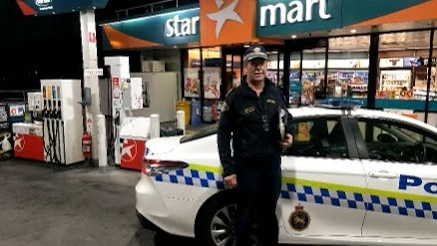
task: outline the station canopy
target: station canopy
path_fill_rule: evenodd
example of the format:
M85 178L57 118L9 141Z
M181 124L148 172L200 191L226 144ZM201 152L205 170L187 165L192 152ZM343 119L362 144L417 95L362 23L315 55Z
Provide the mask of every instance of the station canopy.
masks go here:
M68 13L76 11L87 9L98 9L105 8L109 0L16 0L17 3L21 10L24 15L31 15L35 16L42 15L51 15L55 14Z

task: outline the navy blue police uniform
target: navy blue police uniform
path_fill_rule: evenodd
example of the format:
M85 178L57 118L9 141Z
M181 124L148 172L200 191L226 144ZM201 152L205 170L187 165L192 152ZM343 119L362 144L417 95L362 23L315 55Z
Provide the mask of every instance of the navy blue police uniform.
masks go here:
M278 145L281 138L281 133L279 129L280 113L285 114L285 133L293 133L292 117L286 109L286 102L281 90L268 79L265 79L265 87L259 96L248 86L245 75L240 85L229 92L223 105L219 123L217 140L220 158L223 169L223 178L232 174L237 174L237 214L236 237L238 245L248 245L247 239L251 229L254 217L257 216L256 234L263 245L273 246L277 244L278 236L278 222L275 214L277 201L281 190L281 156L282 148Z

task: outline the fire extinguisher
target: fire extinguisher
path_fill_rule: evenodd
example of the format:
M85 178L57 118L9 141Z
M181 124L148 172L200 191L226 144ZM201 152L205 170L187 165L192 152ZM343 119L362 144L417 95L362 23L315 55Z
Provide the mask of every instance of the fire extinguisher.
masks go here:
M92 153L92 138L90 134L88 133L84 133L82 137L82 149L83 157L86 158L90 158Z

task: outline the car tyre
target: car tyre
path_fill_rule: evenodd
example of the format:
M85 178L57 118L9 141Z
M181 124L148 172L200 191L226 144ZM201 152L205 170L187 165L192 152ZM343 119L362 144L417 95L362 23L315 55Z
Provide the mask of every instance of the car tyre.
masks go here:
M204 205L200 211L196 220L195 235L196 239L199 243L199 245L206 246L231 246L235 245L235 232L236 220L235 222L237 208L236 203L236 194L234 190L227 190L213 197L207 202ZM252 233L251 238L251 244L256 245L258 239ZM252 225L252 230L256 230L256 225Z
M223 193L216 195L203 206L197 218L196 223L195 235L201 246L202 245L209 246L226 245L230 246L234 245L235 237L234 238L235 225L236 209L235 194L232 192L223 192Z

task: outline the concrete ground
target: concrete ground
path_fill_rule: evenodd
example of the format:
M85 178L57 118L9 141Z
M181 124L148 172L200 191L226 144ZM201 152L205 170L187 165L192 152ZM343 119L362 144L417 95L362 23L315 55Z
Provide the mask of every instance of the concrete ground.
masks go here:
M144 229L139 223L135 213L135 186L140 177L140 172L110 166L102 168L92 167L85 163L76 165L64 166L18 159L12 159L0 162L0 246L11 246L158 246L183 245L200 246L193 239L177 237L160 232L156 232Z
M181 238L175 238L143 229L136 218L135 209L135 193L134 188L140 177L140 172L136 171L111 167L98 168L83 164L68 166L63 166L17 159L12 159L0 162L0 245L15 246L55 246L59 245L66 246L96 246L100 245L111 246L124 245L128 246L145 245L149 246L170 245L175 241L181 242ZM192 241L187 239L189 245Z

